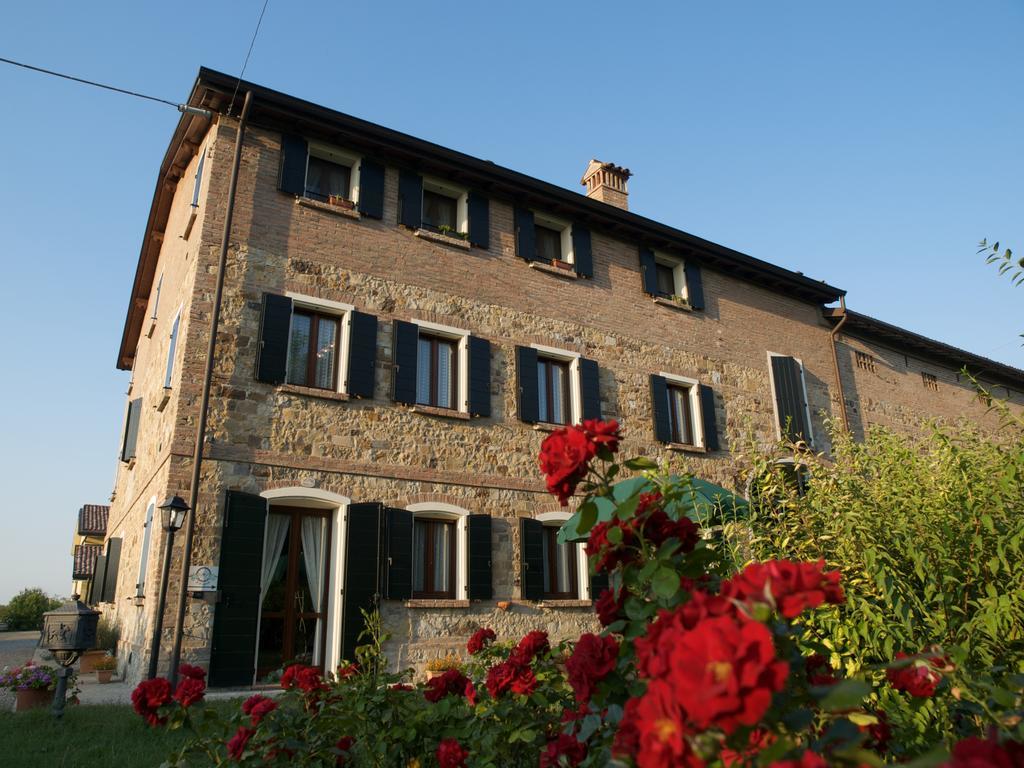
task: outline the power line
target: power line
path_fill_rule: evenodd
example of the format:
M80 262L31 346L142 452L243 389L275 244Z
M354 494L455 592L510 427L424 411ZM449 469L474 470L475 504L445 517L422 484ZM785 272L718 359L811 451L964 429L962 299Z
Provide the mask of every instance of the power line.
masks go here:
M0 57L0 62L6 63L27 69L76 82L136 97L172 106L180 110L180 104L176 102L92 81L58 72Z
M253 49L269 0L264 0L264 3L245 58L233 92L228 112L229 116L231 114L239 87Z

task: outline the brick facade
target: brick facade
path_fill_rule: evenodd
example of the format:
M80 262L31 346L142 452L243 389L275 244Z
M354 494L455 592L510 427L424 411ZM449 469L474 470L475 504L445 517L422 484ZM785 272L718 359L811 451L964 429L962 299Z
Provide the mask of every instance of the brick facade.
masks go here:
M519 519L559 511L556 500L544 493L535 458L545 431L517 418L515 346L537 344L573 351L599 363L602 413L624 425L623 453L663 456L711 481L737 489L741 466L735 452L749 437L766 446L778 437L767 353L789 355L802 360L817 450L829 451L825 423L839 401L830 344L831 323L816 302L712 269L703 270L704 310L686 311L656 302L642 291L636 241L593 227L593 279L559 277L515 258L513 200L496 188L490 196L490 248L439 244L398 225L398 165L386 163L383 217L379 220L305 204L278 189L282 133L256 122L246 130L228 258L192 564L218 564L226 490L277 495L276 502L331 509L338 543L344 538L344 500L455 510L492 517L492 601L385 601L382 610L393 667L404 668L459 649L477 627L488 625L507 638L539 626L560 639L595 625L588 601L540 603L521 599ZM164 277L152 336L147 319L135 350L130 398L144 398L136 459L118 472L107 535L124 540L115 603L101 607L123 626L121 659L129 680L144 674L164 534L156 529L151 541L144 600L134 600L146 506L175 492L187 497L219 249L237 122L220 114L179 177L154 273ZM378 317L374 397L363 400L255 380L263 296L294 293L349 305ZM392 403L392 329L394 320L423 320L463 329L491 343L491 417L450 418ZM840 366L852 428L862 430L868 422L911 430L926 416L985 416L952 370L929 367L939 377L939 391L922 390L919 363L844 335L840 344ZM713 387L721 451L670 451L654 439L648 375L659 371L689 377ZM208 663L216 601L189 598L184 655L193 662ZM341 582L331 581L327 661L336 661ZM182 319L170 392L163 389L169 329L179 305ZM177 543L172 564L163 661L170 646L181 542ZM190 206L197 156L206 152L199 208ZM879 360L875 373L856 368L853 354L859 348ZM340 566L335 549L330 579Z

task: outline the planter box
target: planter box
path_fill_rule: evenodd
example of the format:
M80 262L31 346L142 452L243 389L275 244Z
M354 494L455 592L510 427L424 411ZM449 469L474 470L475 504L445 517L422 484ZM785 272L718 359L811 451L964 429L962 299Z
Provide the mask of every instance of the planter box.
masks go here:
M111 669L101 670L96 670L97 679L99 684L106 684L110 683L114 672L115 671Z
M54 695L54 691L48 690L27 689L16 691L16 702L15 711L19 712L29 710L49 707L53 703Z
M80 661L80 672L83 674L95 671L95 662L105 657L108 653L104 650L90 650L81 654Z

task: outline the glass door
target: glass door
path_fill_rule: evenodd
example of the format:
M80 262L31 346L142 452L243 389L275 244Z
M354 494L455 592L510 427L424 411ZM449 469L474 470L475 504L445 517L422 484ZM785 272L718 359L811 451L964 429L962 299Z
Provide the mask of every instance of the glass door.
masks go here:
M327 579L329 572L330 533L328 511L283 507L271 507L265 537L262 578L261 609L257 670L257 679L261 680L292 663L323 666L326 635Z

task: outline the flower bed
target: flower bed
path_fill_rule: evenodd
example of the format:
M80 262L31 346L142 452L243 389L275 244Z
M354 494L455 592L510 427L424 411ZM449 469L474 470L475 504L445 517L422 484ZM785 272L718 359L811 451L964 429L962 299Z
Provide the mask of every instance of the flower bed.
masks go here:
M357 650L357 659L324 678L315 667L291 666L283 673L281 698L254 695L228 720L193 711L203 694L203 671L183 665L184 678L175 692L161 679L142 683L133 695L136 710L152 725L193 727L198 737L171 760L176 764L198 755L208 763L462 767L485 766L733 766L748 765L809 768L827 765L874 766L883 764L890 735L880 693L931 707L938 691L952 690L954 667L939 646L899 656L890 663L847 678L834 662L828 639L808 630L808 617L843 610L845 596L839 573L825 563L778 560L751 564L731 572L714 519L696 508L689 478L667 477L647 458L614 463L620 436L615 422L590 421L552 433L544 442L539 460L550 490L564 505L583 485L577 530L586 535L591 572L607 574L610 585L595 604L603 632L555 644L540 630L513 641L482 627L468 640L466 662L414 687L406 674L386 674L379 623L369 618L369 643ZM992 682L992 700L973 700L978 712L924 758L920 765L1022 765L1020 684L1012 680L1008 687ZM615 482L627 469L635 476Z

